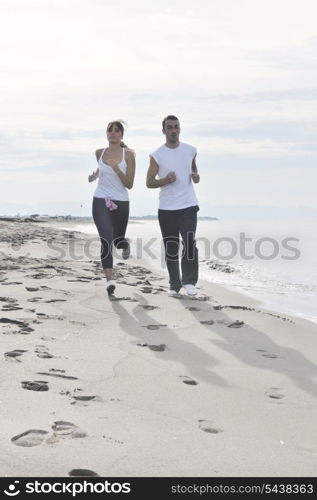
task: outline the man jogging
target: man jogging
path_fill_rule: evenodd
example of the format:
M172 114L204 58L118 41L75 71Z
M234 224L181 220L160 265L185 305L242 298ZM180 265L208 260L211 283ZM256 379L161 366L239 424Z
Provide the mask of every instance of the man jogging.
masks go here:
M198 251L196 247L195 236L197 222L198 202L194 190L193 183L198 183L200 179L195 160L197 152L193 146L179 141L180 125L178 118L169 114L162 122L162 131L166 139L164 144L150 155L150 165L148 170L146 184L148 188L160 188L158 217L165 248L165 258L169 275L170 291L169 296L177 295L181 288L184 287L188 295L193 296L197 294L196 285L198 278ZM181 263L181 275L179 264L179 235L181 235L183 247Z

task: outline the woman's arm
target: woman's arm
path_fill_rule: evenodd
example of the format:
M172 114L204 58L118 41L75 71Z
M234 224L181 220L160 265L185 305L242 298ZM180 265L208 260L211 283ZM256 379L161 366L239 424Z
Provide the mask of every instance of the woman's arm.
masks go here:
M113 160L109 160L108 159L107 164L111 166L122 182L127 189L131 189L133 186L135 174L135 156L134 152L130 150L126 150L125 153L125 158L127 163L127 167L126 174L123 173L116 162Z
M97 168L97 170L92 173L92 174L88 176L88 182L92 182L96 180L99 176L99 168ZM95 154L98 162L101 155L103 150L102 149L96 150Z
M96 180L98 178L99 174L99 167L97 170L92 173L92 174L88 176L88 182L92 182Z

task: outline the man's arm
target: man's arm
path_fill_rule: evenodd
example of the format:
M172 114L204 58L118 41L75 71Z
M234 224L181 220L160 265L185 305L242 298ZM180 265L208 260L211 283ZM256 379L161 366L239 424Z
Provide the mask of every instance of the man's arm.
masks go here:
M198 169L196 163L196 156L197 156L196 154L192 162L192 172L191 177L194 183L199 183L200 179L200 177L198 173Z
M175 181L176 177L174 172L169 172L166 177L165 177L161 179L157 179L155 178L158 173L159 167L157 163L154 158L150 155L150 165L148 169L146 182L146 186L149 188L156 188L161 187L167 184L169 184Z

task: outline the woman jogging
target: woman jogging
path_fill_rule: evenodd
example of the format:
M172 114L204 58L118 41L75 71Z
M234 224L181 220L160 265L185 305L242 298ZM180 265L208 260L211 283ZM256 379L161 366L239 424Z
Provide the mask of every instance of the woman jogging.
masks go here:
M87 178L90 183L98 178L98 184L95 190L93 199L92 210L93 219L98 231L101 242L101 261L105 276L107 280L107 290L108 294L113 294L115 289L115 283L112 278L113 264L113 260L112 249L114 244L117 249L122 249L122 255L123 259L127 259L130 254L130 246L128 241L125 237L129 214L129 200L128 189L131 189L133 185L135 172L135 159L133 151L129 149L122 141L124 133L123 123L118 120L109 123L107 127L107 139L109 144L107 148L97 150L95 154L98 162L98 167L96 171Z

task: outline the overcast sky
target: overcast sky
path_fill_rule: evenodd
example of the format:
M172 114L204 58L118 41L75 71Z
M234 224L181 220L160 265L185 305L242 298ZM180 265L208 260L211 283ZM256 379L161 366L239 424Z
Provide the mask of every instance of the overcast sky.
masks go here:
M0 39L1 47L0 86L1 116L0 120L1 172L0 214L78 214L90 215L92 198L96 183L88 184L87 177L96 167L94 150L105 145L105 129L108 122L119 117L128 121L125 142L137 152L136 184L130 194L132 215L155 214L157 209L158 191L145 188L148 154L164 142L161 127L162 117L172 113L180 117L182 131L181 140L197 146L201 182L196 188L202 214L224 218L250 215L254 216L317 215L316 187L317 183L317 4L316 0L232 0L162 1L155 4L144 0L0 0Z

